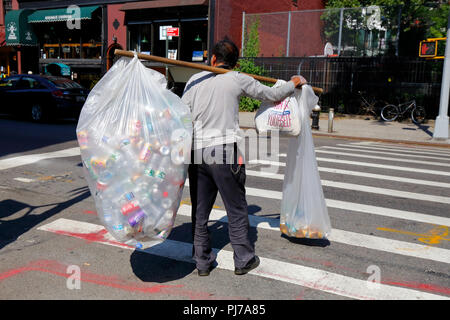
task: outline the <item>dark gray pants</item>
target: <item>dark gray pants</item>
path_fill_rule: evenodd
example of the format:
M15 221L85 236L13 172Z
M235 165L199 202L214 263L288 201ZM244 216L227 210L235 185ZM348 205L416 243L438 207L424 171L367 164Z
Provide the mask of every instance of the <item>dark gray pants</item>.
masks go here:
M241 165L237 164L237 153L235 147L231 165L229 159L226 163L226 158L231 159L224 150L224 160L222 164L215 163L211 164L205 163L204 158L194 154L194 152L203 152L203 150L193 151L192 158L192 163L189 167L189 184L192 207L193 256L196 263L196 267L201 270L207 270L216 259L216 255L211 248L209 231L207 226L210 214L216 199L218 191L224 203L228 219L228 227L230 240L234 253L234 261L235 267L240 268L245 267L248 262L255 256L254 248L249 239L248 233L249 229L249 224L246 197L245 196L245 181L246 177L244 164ZM202 163L194 164L199 162L200 158Z

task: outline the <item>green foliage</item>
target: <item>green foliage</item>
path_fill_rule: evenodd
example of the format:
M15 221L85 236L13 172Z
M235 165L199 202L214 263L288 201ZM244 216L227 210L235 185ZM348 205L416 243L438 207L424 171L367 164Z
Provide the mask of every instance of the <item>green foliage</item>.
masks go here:
M249 32L244 34L244 41L243 56L246 57L257 57L259 54L260 50L259 37L259 33L258 29L259 29L260 22L259 18L256 18L251 24L250 22L249 31Z
M328 0L326 3L326 9L337 9L335 10L328 10L322 15L321 19L325 22L324 31L325 40L337 43L337 38L339 29L340 13L339 8L352 8L372 6L380 6L382 24L393 36L397 31L398 27L400 26L400 55L411 56L417 56L418 46L419 41L429 38L445 37L447 28L447 20L449 12L449 4L442 1L414 0ZM344 21L354 21L359 28L364 28L365 19L361 15L361 11L360 10L344 10ZM351 33L356 34L355 30L346 30L346 26L344 22L343 36L351 36ZM354 43L359 49L360 44L355 36ZM401 10L400 25L398 24L398 16L399 10Z
M263 68L255 65L253 58L258 56L260 51L259 40L259 19L257 19L251 23L249 27L249 31L246 35L244 39L244 49L243 54L245 58L239 60L239 65L233 70L239 71L245 73L259 75L265 75L265 72ZM259 108L261 102L247 97L242 97L240 101L239 108L240 111L245 111L252 112Z
M448 13L449 15L450 5L448 4L444 4L441 6L441 10L435 10L434 14L430 16L430 28L429 28L427 33L427 37L434 38L446 37L447 27Z

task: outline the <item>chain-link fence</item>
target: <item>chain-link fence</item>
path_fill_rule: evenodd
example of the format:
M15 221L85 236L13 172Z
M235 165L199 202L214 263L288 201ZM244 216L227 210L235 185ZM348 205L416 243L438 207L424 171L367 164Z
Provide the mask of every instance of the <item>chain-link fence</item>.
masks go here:
M324 89L320 102L325 111L329 106L342 113L357 113L361 104L360 92L381 102L380 108L384 102L395 103L415 97L418 103L425 106L430 117L435 116L438 110L443 60L427 60L416 57L400 57L399 52L399 39L402 26L401 7L382 7L372 6L365 8L349 8L257 14L243 14L242 58L253 59L254 64L263 68L265 75L281 79L289 80L292 75L301 74L313 85ZM254 57L249 58L249 51ZM418 52L418 47L413 52Z
M259 56L270 57L328 56L332 55L347 56L375 56L390 53L395 55L398 51L398 40L399 36L401 7L387 7L372 6L363 8L344 8L320 10L311 10L256 14L249 14L243 13L242 25L243 35L242 47L245 48L250 32L254 26L258 25L259 47Z

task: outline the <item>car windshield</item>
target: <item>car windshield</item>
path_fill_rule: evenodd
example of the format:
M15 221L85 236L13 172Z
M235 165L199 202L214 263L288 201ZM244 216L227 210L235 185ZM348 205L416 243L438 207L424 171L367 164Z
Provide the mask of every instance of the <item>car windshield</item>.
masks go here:
M58 77L47 77L47 79L57 87L63 89L79 88L83 88L83 87L74 81L73 81L69 79Z

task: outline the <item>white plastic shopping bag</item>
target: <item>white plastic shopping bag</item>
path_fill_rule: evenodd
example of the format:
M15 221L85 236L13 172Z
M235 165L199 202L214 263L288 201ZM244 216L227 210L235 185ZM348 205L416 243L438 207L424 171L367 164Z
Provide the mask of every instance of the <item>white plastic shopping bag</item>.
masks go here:
M258 133L265 133L268 131L272 131L277 130L281 135L292 136L299 136L301 125L298 113L298 102L294 96L291 96L278 103L275 103L267 101L262 102L255 116L256 129ZM278 80L274 86L275 87L281 86L283 84L287 82L283 80Z
M309 238L314 239L327 238L331 231L331 227L316 160L313 139L309 121L312 108L318 103L318 99L310 85L303 85L301 90L296 90L294 94L297 98L299 106L299 113L302 129L299 136L290 138L288 147L286 168L283 186L280 221L280 229L285 235L301 238Z
M81 151L81 156L86 179L95 203L100 220L113 237L120 242L140 248L155 244L165 239L171 231L180 203L190 157L192 133L192 123L190 111L180 98L166 88L165 76L144 66L136 56L132 59L124 57L117 61L91 91L82 109L76 131Z

